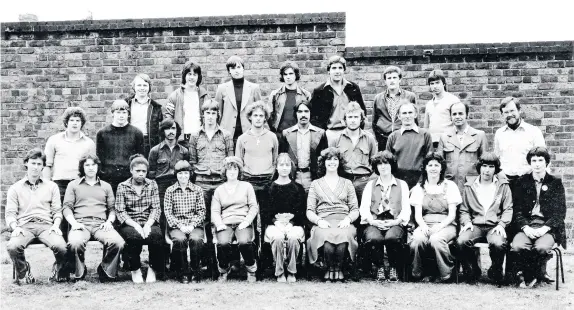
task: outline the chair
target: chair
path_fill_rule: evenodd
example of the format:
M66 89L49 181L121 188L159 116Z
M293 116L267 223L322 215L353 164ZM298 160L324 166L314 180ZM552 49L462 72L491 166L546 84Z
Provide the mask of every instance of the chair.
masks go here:
M171 261L170 258L169 258L173 249L173 242L170 237L168 231L169 230L166 226L166 228L164 231L164 236L167 247L169 249L169 253L165 259L166 261L166 265ZM204 234L203 238L204 248L204 252L208 251L208 247L204 246L209 243L208 233L208 229L212 229L209 227L212 226L208 223L204 225ZM207 253L202 253L201 256L201 262L200 267L202 267L203 263L207 262L207 268L209 272L211 269L211 259L210 255L204 255ZM171 268L171 264L170 266L170 270L168 271L172 272ZM188 261L189 259L189 253L188 251Z
M556 289L558 292L559 288L559 283L560 273L561 275L561 280L563 284L565 283L563 266L562 255L562 251L559 245L555 243L552 249L551 249L554 253L555 258L556 256L556 276L555 280L556 284Z

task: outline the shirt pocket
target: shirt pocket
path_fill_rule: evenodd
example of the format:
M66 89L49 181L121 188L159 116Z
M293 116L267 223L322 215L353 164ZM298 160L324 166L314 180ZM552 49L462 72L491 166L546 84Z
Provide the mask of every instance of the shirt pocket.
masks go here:
M208 141L204 137L200 137L197 142L197 147L198 153L204 152L208 146Z

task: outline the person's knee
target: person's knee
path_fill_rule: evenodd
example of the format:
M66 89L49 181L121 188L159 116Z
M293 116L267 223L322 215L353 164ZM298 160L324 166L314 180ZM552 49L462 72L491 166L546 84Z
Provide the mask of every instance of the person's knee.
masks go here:
M68 249L69 247L70 251L76 252L81 249L84 248L85 245L85 241L78 239L73 238L69 238L68 245Z
M7 250L9 253L10 254L14 254L25 249L24 244L21 243L12 238L13 239L10 239L7 245Z
M510 251L520 253L525 251L530 250L530 249L526 243L519 242L513 241L510 247Z
M456 240L456 244L458 248L462 249L471 247L474 245L472 241L467 237L463 235L460 235Z
M429 242L431 247L435 248L440 247L444 247L447 243L445 239L440 236L434 234L429 237Z
M532 249L532 251L538 255L546 255L550 254L551 248L552 250L552 245L540 244L535 244Z
M489 245L489 247L491 250L498 251L498 252L505 251L508 247L506 240L502 238L496 238L498 239L490 240Z

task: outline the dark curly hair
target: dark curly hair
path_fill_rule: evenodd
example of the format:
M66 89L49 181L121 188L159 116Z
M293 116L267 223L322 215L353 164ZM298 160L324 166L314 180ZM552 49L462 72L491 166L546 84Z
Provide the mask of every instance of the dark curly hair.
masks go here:
M378 175L380 175L380 172L378 170L378 165L383 163L388 164L391 166L391 172L393 175L398 171L398 167L397 163L396 158L392 153L386 150L385 151L381 151L377 153L373 156L371 160L372 170Z
M421 168L422 172L421 181L420 185L424 188L424 183L428 180L428 176L425 168L433 160L438 162L441 166L440 176L439 179L438 184L440 184L444 181L445 177L446 169L447 167L446 162L442 155L438 152L429 152L425 157Z
M344 167L345 163L343 155L339 149L335 147L330 147L323 150L320 155L318 159L318 176L321 177L325 176L326 172L325 162L327 159L336 158L339 160L338 175L340 176L344 176Z

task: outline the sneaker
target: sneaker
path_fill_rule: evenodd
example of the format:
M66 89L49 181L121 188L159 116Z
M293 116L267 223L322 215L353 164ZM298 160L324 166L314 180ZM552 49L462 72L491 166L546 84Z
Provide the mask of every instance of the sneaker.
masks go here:
M153 269L150 267L148 270L146 278L146 283L152 283L156 282L156 275Z
M141 269L138 269L134 271L131 271L132 281L137 284L145 283L144 282L142 274Z
M188 275L184 275L180 276L180 282L183 284L187 284L191 281L190 280Z
M18 278L18 276L14 282L15 284L20 285L22 280L25 284L30 284L35 283L35 279L31 273L31 268L28 262L26 262L27 270L23 278Z
M534 278L528 283L525 285L529 288L534 288L537 283L538 283L538 279L536 277Z
M379 267L377 273L377 281L386 281L386 275L385 268L383 267Z
M255 272L247 272L247 281L250 283L255 283L257 281Z
M525 282L524 276L522 272L518 272L516 276L517 281L519 289L520 288L527 288L527 286Z
M277 276L277 282L280 283L286 283L287 281L284 275L283 274L279 276Z
M297 281L295 275L293 274L288 274L287 278L287 282L290 283L295 283Z
M228 277L228 272L223 272L225 273L220 273L218 280L218 282L226 282Z
M398 280L397 272L396 268L392 267L391 267L389 271L389 281L393 282L397 282Z

